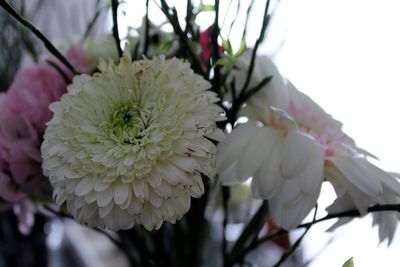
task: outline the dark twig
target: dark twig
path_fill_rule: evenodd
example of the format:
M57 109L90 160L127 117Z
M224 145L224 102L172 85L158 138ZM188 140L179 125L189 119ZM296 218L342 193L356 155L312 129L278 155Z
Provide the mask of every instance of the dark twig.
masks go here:
M324 217L297 226L297 229L306 228L310 226L327 220L348 217L358 217L362 216L358 210L355 209L342 212L329 214ZM288 230L280 229L274 233L267 236L261 238L257 240L243 252L247 253L262 244L266 242L288 233ZM376 205L371 207L367 209L368 213L392 211L400 212L400 204L389 204L385 205Z
M67 85L71 83L71 79L68 76L62 69L62 68L55 63L50 60L45 61L52 67L60 74Z
M353 210L343 211L345 212L335 213L329 214L324 217L314 221L307 223L299 225L297 228L306 228L310 225L324 221L336 218L349 217L358 217L362 216L358 210L354 209ZM400 204L388 204L384 205L375 205L368 208L367 211L369 213L379 212L386 211L393 211L400 212Z
M236 22L236 18L237 20L238 16L241 6L241 2L242 1L238 0L236 8L235 18L232 21L229 28L228 35L228 40L230 39L230 35L234 25Z
M0 6L6 11L20 23L29 30L38 38L42 41L43 45L47 48L47 50L57 58L69 69L75 74L79 73L78 72L71 64L54 46L32 23L23 17L19 15L17 11L5 0L0 0Z
M118 51L119 56L122 57L123 53L122 49L121 48L121 43L118 30L118 11L119 1L117 0L111 0L112 15L113 21L113 25L112 29L114 40L115 40Z
M218 19L219 21L219 0L215 0L214 6L215 16L214 24L213 24L211 36L212 58L212 62L214 65L216 61L217 62L220 57L219 52L218 38L220 31L219 24ZM212 88L211 90L218 94L222 100L220 89L221 89L221 77L220 73L221 69L221 65L217 64L214 68L214 76L212 80Z
M251 0L251 1L246 12L246 16L243 32L243 36L245 36L247 31L247 27L250 15L249 17L249 15L254 5L254 1L256 0Z
M251 243L253 242L254 238L257 238L259 232L263 226L264 226L269 213L268 202L264 201L256 213L252 218L243 231L238 239L235 243L232 249L228 255L224 267L230 267L234 265L238 260L242 253L242 250Z
M95 12L92 18L87 25L86 29L81 41L85 40L89 35L96 23L102 12L105 8L106 7L99 7L100 1L101 0L97 0L94 7L96 11Z
M251 88L244 93L241 98L241 103L243 103L247 101L250 97L259 91L267 84L268 84L273 77L271 76L267 76L269 77L266 77L262 80L255 86Z
M222 241L222 252L224 265L227 257L227 249L226 230L228 222L229 214L228 204L230 197L230 188L226 186L222 186L222 199L224 214L223 221L223 225L222 234L223 232Z
M244 95L249 85L253 72L255 64L256 54L259 46L262 42L264 39L265 34L267 27L268 26L270 17L268 13L270 2L270 0L267 0L264 12L264 16L262 25L259 36L256 42L252 52L250 63L245 82L240 93L239 98Z
M262 80L255 86L246 91L247 92L243 94L238 97L236 97L236 90L234 81L233 80L231 84L232 100L232 105L230 109L227 113L227 119L225 123L229 123L233 126L236 120L241 107L248 99L259 91L274 77L270 76L267 76L269 77L266 77Z
M150 38L149 34L150 30L149 10L149 0L146 0L146 6L145 23L145 29L144 43L143 54L146 55L148 50Z
M66 218L73 219L73 215L72 217L71 215L64 212L60 210L56 210L53 208L47 205L43 205L43 208L56 216L62 218Z
M180 41L180 45L181 45L184 52L187 56L191 63L194 70L198 73L205 77L206 75L202 69L200 62L198 58L193 51L189 43L188 37L187 36L180 26L178 18L176 9L174 8L171 9L168 5L165 0L160 0L161 4L161 10L167 18L168 20L171 24L173 28L175 33L179 37Z
M306 229L302 235L296 241L290 248L290 249L283 254L279 260L273 267L278 267L290 257L296 250L300 245L302 241L312 226L314 224L310 224ZM318 208L318 204L316 204L313 217L313 223L316 219L316 216Z
M193 5L191 0L187 0L186 13L186 21L185 30L185 34L188 34L190 30L192 18L193 18Z

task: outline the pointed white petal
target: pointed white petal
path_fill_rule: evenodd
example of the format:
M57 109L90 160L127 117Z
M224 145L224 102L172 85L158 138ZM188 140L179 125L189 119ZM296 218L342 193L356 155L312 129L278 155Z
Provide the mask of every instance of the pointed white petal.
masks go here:
M334 157L329 159L338 169L344 176L349 181L357 188L363 192L371 196L378 196L383 190L380 180L375 177L371 177L371 174L367 170L366 166L359 162L366 159L360 158L338 157Z

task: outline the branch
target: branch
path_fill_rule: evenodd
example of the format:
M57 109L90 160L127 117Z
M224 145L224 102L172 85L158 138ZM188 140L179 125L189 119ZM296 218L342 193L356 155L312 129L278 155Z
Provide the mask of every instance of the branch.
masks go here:
M52 54L58 59L69 69L75 74L79 73L71 64L43 34L29 21L20 15L18 13L10 4L8 4L6 0L0 0L0 6L20 23L29 30L38 38L42 41L43 44L51 54Z
M252 244L257 237L259 232L264 225L269 214L269 209L267 201L264 201L256 213L252 218L243 231L238 239L235 243L231 251L228 255L224 267L230 267L234 265L238 260L242 254L242 252L249 243Z
M228 204L230 196L230 188L226 186L222 186L222 198L224 214L223 221L223 228L222 230L223 234L222 243L222 251L223 261L224 265L227 259L227 249L226 230L228 222L229 213Z
M310 225L306 227L306 229L302 235L296 241L291 247L290 249L283 254L279 260L273 267L278 267L290 257L296 250L299 246L302 241L312 226L314 224L310 224ZM318 204L316 204L313 217L313 221L315 221L318 208Z
M329 214L319 219L314 220L311 222L305 223L298 226L297 225L297 229L309 227L317 223L332 219L336 219L346 217L359 217L363 216L357 209L353 209L347 211L336 213ZM259 239L246 249L245 252L246 253L254 249L265 242L272 240L278 237L283 235L288 234L288 230L281 229L274 233ZM388 204L384 205L376 205L371 207L367 209L368 213L380 212L389 211L393 211L400 212L400 204Z
M231 109L227 112L227 119L224 124L229 123L233 126L237 118L238 113L242 105L252 96L262 89L273 77L271 76L267 76L262 80L255 86L251 88L245 93L238 97L236 95L236 91L235 84L234 80L232 81L231 86L232 101L232 105Z
M268 14L269 5L271 0L267 0L264 12L264 16L261 29L260 32L259 37L256 42L252 52L250 64L247 74L245 82L240 93L240 96L244 95L250 82L251 77L253 73L255 63L256 55L259 45L260 45L264 38L266 29L268 25L270 17Z
M254 0L251 0L251 1L246 12L246 16L243 32L242 36L245 36L246 35L248 22L250 16L249 15L254 5Z
M56 210L53 208L47 205L43 205L43 208L48 211L52 213L52 214L61 218L65 218L74 219L72 215L66 213L60 210Z
M211 38L212 56L212 63L215 64L218 60L220 58L219 53L218 37L220 32L218 19L219 21L219 0L215 0L214 9L215 13L215 17L214 24L212 28ZM222 102L221 92L220 94L221 81L220 77L221 65L217 64L214 68L214 76L212 81L212 85L213 85L211 90L216 93L220 98Z
M185 34L187 34L189 33L191 21L193 17L193 5L191 1L192 0L187 0L186 13L186 19Z
M324 217L317 220L299 225L297 228L305 228L309 226L309 225L336 218L349 217L360 217L366 214L360 214L359 210L354 209L346 211L337 213L335 213L329 214ZM381 212L384 211L393 211L400 212L400 204L388 204L384 205L376 205L372 206L367 209L367 213Z
M113 26L112 30L113 32L113 36L117 46L119 56L122 57L123 53L121 47L121 43L118 30L118 13L117 15L118 7L119 3L118 0L111 0L112 14L113 22Z
M190 46L188 38L180 26L177 14L176 9L171 9L168 5L165 0L160 0L161 4L160 8L171 24L174 30L175 34L177 34L180 40L180 45L182 46L183 50L186 54L191 62L193 69L204 77L206 76L202 68L198 58L193 51Z
M99 7L100 1L101 0L97 0L95 4L95 8L96 10L92 18L87 25L86 29L81 41L84 41L89 35L91 31L95 25L102 12L105 8L105 6L101 7Z
M149 33L150 27L149 14L149 0L146 0L146 6L145 23L145 34L143 54L146 56L147 54L148 49L149 45Z

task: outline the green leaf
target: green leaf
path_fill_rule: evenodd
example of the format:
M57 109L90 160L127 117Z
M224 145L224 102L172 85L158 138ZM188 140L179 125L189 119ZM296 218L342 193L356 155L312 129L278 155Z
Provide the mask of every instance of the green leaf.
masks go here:
M235 60L234 62L233 59L229 57L224 57L226 58L221 58L216 61L214 65L214 66L219 65L224 66L226 74L227 73L229 73L233 68L235 64Z
M231 63L230 58L226 57L225 58L221 58L216 61L215 64L215 65L219 65L223 66L227 65Z
M226 40L222 39L223 45L223 46L225 50L228 54L229 57L233 57L234 56L233 51L231 44L229 40Z
M157 47L157 50L160 51L164 51L169 49L173 46L174 40L164 40L166 41L162 41Z
M343 265L342 267L354 267L353 257L352 257L346 261Z
M246 43L244 36L241 41L241 42L240 46L238 50L234 55L235 58L237 58L241 56L246 50L247 46L246 47Z
M214 11L214 5L206 4L201 4L200 11L201 12L207 12Z

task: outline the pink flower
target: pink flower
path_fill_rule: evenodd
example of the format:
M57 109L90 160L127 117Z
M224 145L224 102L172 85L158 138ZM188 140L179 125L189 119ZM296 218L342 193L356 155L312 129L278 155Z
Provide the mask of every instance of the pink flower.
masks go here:
M6 105L12 114L26 120L41 134L44 130L46 122L51 118L52 114L48 107L49 104L60 99L61 95L66 92L66 83L58 72L51 66L46 63L40 63L34 66L25 68L18 72L8 92Z
M201 49L200 59L203 61L201 62L207 63L209 62L212 56L213 48L210 40L213 31L213 27L211 26L204 31L200 33L199 38L199 43L201 47L202 51ZM223 47L219 46L218 48L218 52L222 54L224 50Z
M23 142L12 145L9 150L9 160L8 158L9 169L15 183L19 185L23 185L27 183L29 178L33 178L36 174L41 172L40 163L41 165L41 159L40 152L37 147L30 143L21 143Z
M81 46L80 46L76 44L72 44L69 48L66 54L66 57L69 61L79 72L84 73L88 73L92 70L89 68L89 64L86 58L84 51Z

